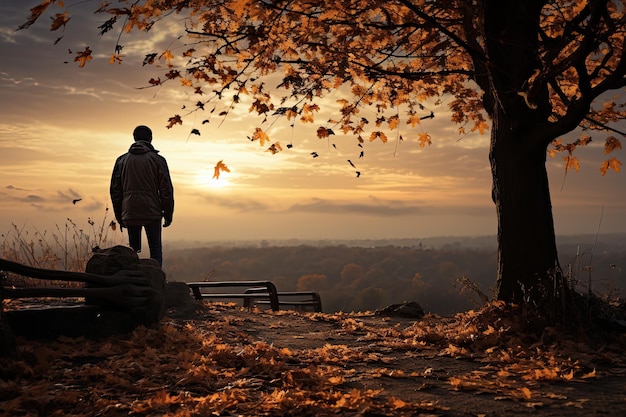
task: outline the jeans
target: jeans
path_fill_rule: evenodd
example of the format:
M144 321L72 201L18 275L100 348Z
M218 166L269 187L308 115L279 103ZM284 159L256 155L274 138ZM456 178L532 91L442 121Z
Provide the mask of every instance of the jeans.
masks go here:
M160 220L141 226L127 226L129 237L129 244L134 251L138 253L141 251L141 245L142 241L141 236L142 228L144 228L146 233L150 252L150 257L156 260L162 267L162 250L161 227L161 221Z

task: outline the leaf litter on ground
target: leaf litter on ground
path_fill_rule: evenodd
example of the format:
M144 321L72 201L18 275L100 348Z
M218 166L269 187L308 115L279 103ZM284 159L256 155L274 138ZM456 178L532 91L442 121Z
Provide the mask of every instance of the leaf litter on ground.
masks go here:
M50 415L77 416L223 416L249 415L264 416L407 416L526 415L530 407L536 415L557 415L566 408L568 415L585 415L600 411L604 415L622 415L626 401L626 363L623 356L626 338L618 334L603 339L572 336L553 328L527 329L513 308L495 301L478 310L445 317L430 315L417 319L378 316L373 313L306 313L244 309L232 304L204 304L198 317L181 319L167 316L156 326L136 328L131 334L114 336L99 340L60 337L51 341L18 339L18 350L12 357L0 358L0 416Z

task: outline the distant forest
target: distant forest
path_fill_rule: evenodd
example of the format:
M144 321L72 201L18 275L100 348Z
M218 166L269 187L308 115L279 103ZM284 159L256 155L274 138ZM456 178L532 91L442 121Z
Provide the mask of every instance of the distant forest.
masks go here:
M320 245L304 244L288 246L274 246L265 240L257 245L223 245L186 248L166 248L164 267L170 281L183 281L270 280L282 291L315 291L320 293L324 312L375 310L396 303L415 300L428 312L443 315L448 315L477 307L481 302L481 293L492 299L494 293L497 249L483 246L469 248L458 242L443 243L437 247L427 247L421 242L412 246L398 246L394 245L367 247L340 245ZM560 248L561 266L581 291L592 291L599 296L624 297L626 284L626 249L620 237L602 245L593 242L583 244L565 241Z

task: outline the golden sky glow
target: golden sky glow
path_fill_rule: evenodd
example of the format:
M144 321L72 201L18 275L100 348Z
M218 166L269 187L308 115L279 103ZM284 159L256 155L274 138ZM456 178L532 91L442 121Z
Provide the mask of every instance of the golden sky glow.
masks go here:
M77 223L101 219L110 203L108 191L111 170L116 157L125 152L132 142L132 130L140 123L152 127L155 146L168 161L175 189L176 207L172 226L164 232L164 238L175 240L385 238L441 236L486 235L496 234L496 215L490 196L491 180L488 159L489 132L458 137L457 127L449 121L445 105L429 107L437 116L415 128L401 127L400 139L391 131L389 143L365 143L364 157L360 159L355 138L339 134L328 140L318 140L314 131L331 116L330 112L317 114L314 126L271 119L264 125L242 105L223 120L213 114L208 125L201 122L210 116L200 112L184 116L184 125L166 129L167 119L177 113L183 115L182 104L193 104L196 99L174 84L155 89L139 89L153 76L160 76L163 69L140 66L145 54L159 49L158 44L171 41L165 28L156 27L149 37L123 39L125 62L121 65L107 63L116 35L97 37L98 17L93 17L91 1L75 7L63 40L56 46L51 45L60 34L49 33L47 16L26 31L14 31L27 17L30 4L15 0L0 4L0 46L3 58L0 62L1 115L0 122L0 230L3 234L15 225L51 231L68 218ZM626 176L612 172L601 178L598 168L602 157L601 141L580 152L582 171L564 177L561 157L548 161L557 234L596 233L602 214L601 232L626 232L626 223L623 219L626 207ZM257 126L263 127L274 141L280 142L284 150L274 155L247 139ZM98 52L97 58L80 70L66 50L83 48L88 44ZM213 180L213 166L221 159L232 170ZM427 131L433 138L432 146L420 149L416 134ZM328 109L335 108L339 92L323 101ZM194 127L200 130L200 136L189 134Z

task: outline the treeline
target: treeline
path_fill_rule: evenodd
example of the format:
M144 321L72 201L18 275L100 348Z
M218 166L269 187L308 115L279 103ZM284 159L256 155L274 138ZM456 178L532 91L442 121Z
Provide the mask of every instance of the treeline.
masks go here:
M169 279L186 282L207 280L272 280L280 291L310 290L320 292L324 312L347 311L367 311L406 301L417 301L426 311L443 315L447 315L473 308L480 304L482 295L492 298L494 293L497 256L496 250L459 248L425 249L421 247L382 247L314 246L303 245L291 247L212 247L166 250L165 267ZM590 268L582 254L563 253L563 259L568 259L563 267L567 271L572 264L571 274L586 287L591 281L594 291L606 293L615 290L624 278L620 265L626 265L626 253L595 254L592 262L600 268ZM576 258L576 265L568 260Z

